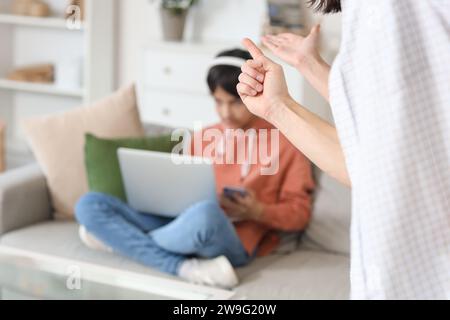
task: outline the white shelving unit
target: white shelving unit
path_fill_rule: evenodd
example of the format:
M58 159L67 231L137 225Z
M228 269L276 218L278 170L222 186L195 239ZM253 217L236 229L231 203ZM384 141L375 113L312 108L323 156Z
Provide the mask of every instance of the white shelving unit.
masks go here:
M62 112L91 102L112 92L114 88L114 18L115 0L85 0L85 20L76 29L70 28L65 17L65 10L70 0L46 0L52 10L52 17L32 17L15 15L10 13L12 0L0 0L0 38L2 42L0 53L0 118L7 123L7 148L6 152L8 169L20 166L33 160L31 153L28 148L19 124L21 120L28 117L52 114ZM55 84L44 84L13 81L6 79L7 73L17 67L40 63L51 63L55 65L62 61L71 61L77 59L81 60L83 78L81 86L72 88L60 87Z
M8 14L0 13L0 24L7 24L20 26L24 26L46 28L52 28L67 29L67 22L64 18L56 17L48 17L44 18L36 17L21 16L12 14ZM83 22L79 30L82 31L86 28Z
M82 88L78 89L70 89L58 88L56 85L46 84L30 83L15 81L4 79L0 79L0 89L16 91L19 92L23 91L24 92L46 94L51 95L64 96L76 98L83 98L84 94Z

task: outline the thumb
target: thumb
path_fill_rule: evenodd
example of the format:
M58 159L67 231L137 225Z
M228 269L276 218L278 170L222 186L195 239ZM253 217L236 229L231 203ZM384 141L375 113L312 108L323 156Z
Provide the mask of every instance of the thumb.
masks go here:
M256 196L256 194L252 189L248 189L246 190L249 196L253 198L257 197Z
M311 29L311 31L309 35L311 37L319 36L320 35L321 25L319 24L315 26Z
M262 66L265 71L268 71L272 69L274 65L274 62L265 56L261 49L251 40L247 38L245 38L242 43L244 45L251 55L256 62L261 63Z

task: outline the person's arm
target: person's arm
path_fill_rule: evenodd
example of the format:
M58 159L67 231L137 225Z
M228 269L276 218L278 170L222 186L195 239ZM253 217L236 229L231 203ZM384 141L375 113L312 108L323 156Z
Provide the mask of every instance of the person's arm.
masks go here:
M277 112L269 112L267 120L277 127L286 137L314 163L321 169L348 187L352 185L349 177L343 152L338 136L336 128L327 122L297 103L292 99L286 99L278 102L279 106L275 109Z
M336 129L330 124L294 101L289 94L282 67L264 56L263 52L249 39L245 39L244 44L253 56L254 60L250 60L242 67L242 71L237 88L242 100L250 111L272 123L304 154L321 169L345 185L350 186L351 182L347 170L345 160ZM261 93L256 90L257 84L262 84L264 88Z
M307 80L328 102L330 101L329 90L329 77L331 69L331 66L326 63L322 58L318 59L306 59L301 62L297 67L297 69Z

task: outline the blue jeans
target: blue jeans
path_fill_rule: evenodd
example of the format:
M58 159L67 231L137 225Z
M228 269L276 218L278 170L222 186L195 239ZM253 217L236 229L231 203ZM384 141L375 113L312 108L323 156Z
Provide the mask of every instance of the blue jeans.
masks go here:
M76 217L79 223L98 239L110 247L116 252L143 264L171 274L177 274L181 263L192 257L213 258L223 255L227 257L234 267L242 266L248 263L250 259L241 242L232 224L218 204L210 201L200 202L187 209L175 219L160 217L150 214L142 213L132 209L127 204L115 197L100 193L88 193L80 199L75 208Z

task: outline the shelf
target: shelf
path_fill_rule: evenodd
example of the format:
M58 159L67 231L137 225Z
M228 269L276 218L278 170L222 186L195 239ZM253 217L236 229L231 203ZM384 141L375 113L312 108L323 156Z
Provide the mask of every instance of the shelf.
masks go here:
M0 24L8 24L21 26L36 27L48 28L61 29L65 29L69 31L81 31L85 29L85 23L82 23L80 29L70 29L67 27L67 23L66 19L62 18L54 17L36 17L24 16L9 14L0 14Z
M7 90L20 91L34 93L53 95L70 97L75 98L83 98L84 94L82 89L69 89L59 88L52 84L45 84L31 83L15 81L4 79L0 79L0 89Z

